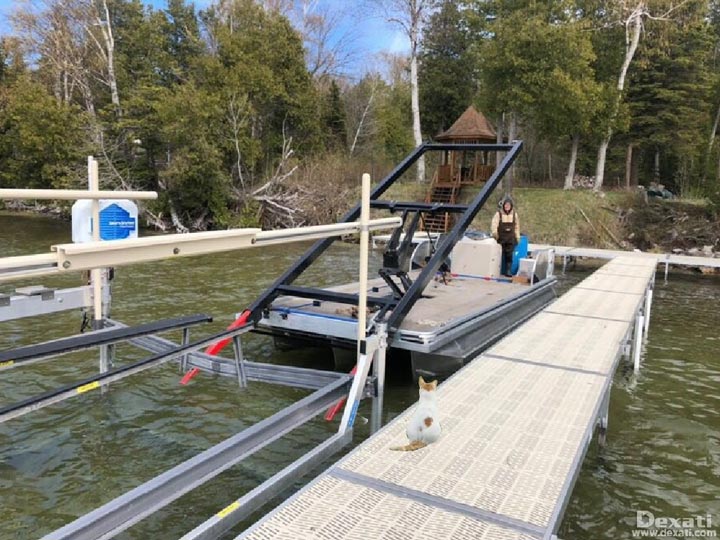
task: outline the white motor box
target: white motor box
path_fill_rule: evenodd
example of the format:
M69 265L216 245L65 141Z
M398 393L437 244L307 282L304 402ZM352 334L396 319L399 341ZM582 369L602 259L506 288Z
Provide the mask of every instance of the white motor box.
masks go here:
M493 238L488 238L481 240L473 240L469 238L464 238L457 243L452 252L451 259L451 271L455 274L483 277L499 277L501 268L502 252L501 245L496 242Z

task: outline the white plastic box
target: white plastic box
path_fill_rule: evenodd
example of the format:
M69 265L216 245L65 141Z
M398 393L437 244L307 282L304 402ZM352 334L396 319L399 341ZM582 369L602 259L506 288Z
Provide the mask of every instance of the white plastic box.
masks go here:
M104 241L133 238L138 238L138 209L136 204L129 200L99 200L100 239ZM74 243L90 242L93 238L92 201L83 199L74 203L72 207L72 239Z
M502 256L502 247L492 238L485 239L477 241L468 238L464 238L457 243L452 252L451 261L451 271L455 274L483 277L499 277L500 273Z

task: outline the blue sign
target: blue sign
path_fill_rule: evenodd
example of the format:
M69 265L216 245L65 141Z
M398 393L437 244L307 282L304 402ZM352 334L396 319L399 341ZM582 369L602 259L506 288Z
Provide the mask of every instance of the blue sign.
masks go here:
M137 229L137 218L133 216L127 211L117 204L113 203L100 211L99 215L100 227L100 236L101 240L111 240L126 239L131 236L135 236Z

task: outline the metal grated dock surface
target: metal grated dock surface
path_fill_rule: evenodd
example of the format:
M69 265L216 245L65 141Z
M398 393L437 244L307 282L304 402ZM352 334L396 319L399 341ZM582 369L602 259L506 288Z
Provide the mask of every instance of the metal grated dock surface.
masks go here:
M437 388L443 435L439 441L416 452L393 452L388 448L406 443L405 428L413 408L399 416L304 489L237 538L248 539L399 538L516 539L549 539L558 527L598 419L606 412L612 377L654 275L655 260L622 257L613 260L470 363Z

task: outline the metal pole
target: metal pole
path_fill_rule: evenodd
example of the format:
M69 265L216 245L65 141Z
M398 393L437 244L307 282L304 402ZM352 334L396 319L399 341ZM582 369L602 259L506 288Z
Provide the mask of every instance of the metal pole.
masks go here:
M384 387L386 360L387 340L386 324L380 324L377 326L378 346L373 365L373 370L377 386L376 390L377 394L373 400L372 407L372 420L371 429L372 433L377 432L382 426L382 417L384 401Z
M665 265L665 271L664 280L666 284L668 280L669 265L669 262L670 261L666 260Z
M182 345L185 346L190 343L190 328L184 328L182 332ZM180 367L180 373L185 373L187 370L188 355L186 354L181 358Z
M247 376L245 370L244 361L240 337L238 334L233 337L233 342L235 365L237 372L238 382L241 389L247 387Z
M100 268L91 269L90 277L93 294L93 329L98 330L102 328L103 324L103 300L102 296L103 286L103 277L104 271ZM98 163L92 156L88 156L88 189L91 193L99 191L99 180ZM93 241L100 241L99 200L93 198L91 202L92 220L91 225ZM109 356L107 346L100 346L99 369L101 373L107 372L109 368Z
M640 369L640 358L641 354L642 340L644 324L644 317L642 313L639 313L637 316L635 329L634 352L633 350L634 360L634 372L638 373Z
M362 175L360 221L360 250L359 273L357 338L357 369L340 424L339 433L343 433L352 428L365 384L370 365L377 349L377 339L368 342L366 332L367 300L367 293L369 246L369 235L368 227L370 204L370 175L366 173Z
M651 286L646 293L644 313L645 320L644 321L644 332L646 340L648 335L650 320L650 314L652 302L653 294L653 289Z

